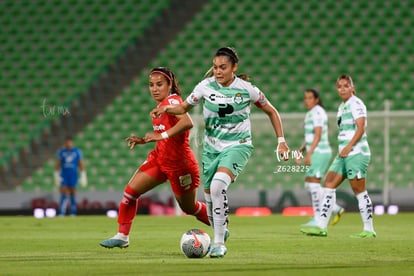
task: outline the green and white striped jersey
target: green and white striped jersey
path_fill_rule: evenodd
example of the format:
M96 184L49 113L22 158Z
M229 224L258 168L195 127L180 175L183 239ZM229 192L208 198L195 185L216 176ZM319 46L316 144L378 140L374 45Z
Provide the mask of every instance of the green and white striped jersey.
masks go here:
M215 81L215 77L211 77L205 79L198 84L186 100L191 105L197 105L203 98L203 115L205 123L204 144L204 150L215 152L219 152L226 148L237 145L243 144L252 145L251 136L250 107L251 103L255 103L256 106L260 107L264 106L267 102L266 98L260 90L249 82L236 77L229 87L224 87Z
M346 101L341 103L338 108L337 121L339 129L338 138L338 148L339 152L348 144L354 135L356 131L357 127L355 121L359 118L365 117L365 130L367 126L367 111L363 101L354 95ZM370 156L370 149L368 144L366 130L363 135L360 139L354 146L349 154L350 155L361 154L366 156Z
M331 153L332 151L329 143L328 136L328 118L326 113L324 109L320 105L316 105L310 110L306 114L304 122L305 141L306 147L308 151L314 140L314 129L317 127L321 127L322 131L320 140L317 146L314 151L320 153Z

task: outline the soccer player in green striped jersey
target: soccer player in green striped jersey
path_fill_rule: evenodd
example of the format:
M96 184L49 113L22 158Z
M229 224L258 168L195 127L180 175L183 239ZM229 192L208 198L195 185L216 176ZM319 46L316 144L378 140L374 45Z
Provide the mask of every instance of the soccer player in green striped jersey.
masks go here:
M312 206L314 211L314 217L307 223L302 226L317 226L316 221L320 213L320 202L322 194L322 189L320 183L328 168L332 156L332 152L328 138L328 118L318 91L314 89L307 89L304 93L304 103L308 111L305 116L304 124L305 142L299 149L300 153L306 151L304 163L308 168L305 174L305 186L311 197ZM332 224L336 224L339 220L345 209L335 204L331 217ZM297 163L301 163L301 159L296 159Z
M327 225L334 205L336 201L336 188L347 178L358 201L358 205L363 223L363 232L350 236L354 238L375 238L376 236L373 225L373 207L372 202L366 190L366 178L368 165L370 161L370 150L366 135L367 119L367 112L366 107L362 100L356 96L356 91L351 77L347 75L341 75L336 82L336 87L342 102L338 107L337 122L339 128L338 139L338 155L334 160L329 169L324 182L324 190L319 218L318 217L317 227L303 228L301 230L304 234L315 236L327 237Z
M222 258L228 251L224 244L225 237L228 233L227 227L229 207L227 193L228 186L235 180L247 163L253 150L253 146L251 137L250 108L252 103L265 112L268 116L277 138L277 144L278 154L285 158L289 154L289 149L285 141L281 119L277 110L266 98L260 89L250 83L246 75L236 75L239 58L234 48L224 47L217 50L213 58L213 66L208 72L207 77L198 84L184 102L178 105L168 106L156 109L151 112L151 116L158 116L162 113L181 114L187 112L198 103L203 102L203 113L205 124L204 142L202 158L204 181L204 192L209 217L214 233L214 241L208 255L213 258Z

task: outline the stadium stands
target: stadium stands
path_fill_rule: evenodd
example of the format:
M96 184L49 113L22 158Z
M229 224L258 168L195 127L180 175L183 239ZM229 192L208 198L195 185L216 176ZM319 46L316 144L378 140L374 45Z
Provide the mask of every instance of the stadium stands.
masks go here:
M17 152L39 134L39 128L60 116L66 107L80 94L85 92L92 81L109 65L115 61L121 51L149 25L164 7L168 7L169 1L124 1L119 3L112 1L9 1L0 2L0 20L2 27L0 31L0 42L2 46L0 58L2 79L1 83L2 107L0 111L2 140L0 147L0 164L8 161L9 157Z
M154 104L147 92L147 70L154 66L169 66L177 73L185 97L210 66L213 53L219 46L232 45L238 50L241 60L239 71L251 75L254 83L262 89L283 115L292 112L305 112L302 102L302 91L309 86L320 90L327 110L334 112L338 104L334 83L340 73L351 73L357 86L358 95L365 100L369 111L383 110L386 98L392 102L391 110L413 110L413 104L411 96L414 58L412 47L414 41L412 11L409 1L380 1L374 5L370 2L356 1L349 3L337 1L245 1L235 0L227 1L211 0L159 55L143 72L137 72L137 78L111 105L75 138L75 142L84 152L88 166L91 188L96 190L121 189L137 165L141 162L152 144L130 153L121 140L131 132L142 134L151 129L148 113ZM14 133L26 133L44 119L39 110L44 98L51 105L58 105L70 100L71 96L84 91L90 80L112 61L133 36L137 36L168 2L139 1L139 3L161 3L156 8L134 7L131 0L122 5L111 1L81 2L73 6L64 3L50 6L47 1L40 5L35 2L24 8L12 1L5 1L8 11L1 14L3 30L11 39L3 40L7 54L3 56L4 80L1 89L9 100L5 102L0 115L4 118L1 134L6 141L0 150L2 156L15 141L9 137ZM238 187L289 188L302 188L303 174L274 174L276 164L271 152L274 146L272 133L263 131L263 135L254 133L256 150L247 168L238 180ZM409 156L414 156L412 130L402 136L400 131L406 127L407 120L397 118L398 126L392 129L392 186L414 185L407 171L411 169ZM369 187L382 186L384 141L382 117L370 120L369 137L373 153L372 165L369 173ZM23 190L50 189L51 166L50 161L23 183ZM286 137L292 149L300 146L302 138L302 119L285 120ZM330 125L331 144L335 147L335 122ZM81 16L77 24L72 19L75 14ZM22 147L30 138L22 135ZM29 117L34 119L28 124ZM28 114L25 120L22 114Z

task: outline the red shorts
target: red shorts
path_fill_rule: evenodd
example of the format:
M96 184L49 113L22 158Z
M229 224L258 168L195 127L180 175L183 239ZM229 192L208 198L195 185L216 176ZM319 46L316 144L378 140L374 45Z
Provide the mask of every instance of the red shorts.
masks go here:
M139 171L144 172L154 178L160 181L164 182L169 180L172 190L174 194L179 195L184 194L197 188L200 184L200 178L198 165L196 161L192 160L187 160L187 162L179 164L176 168L160 166L155 157L150 154L145 162L139 167Z

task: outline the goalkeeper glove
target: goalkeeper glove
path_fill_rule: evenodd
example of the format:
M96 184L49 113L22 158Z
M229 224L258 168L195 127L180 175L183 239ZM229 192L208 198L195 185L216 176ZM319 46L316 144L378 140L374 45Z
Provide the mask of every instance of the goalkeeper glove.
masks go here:
M82 187L86 187L88 184L86 171L81 171L80 175L80 179L79 182Z
M61 178L60 173L59 171L55 171L54 174L54 182L56 186L60 186L62 182L62 176Z

